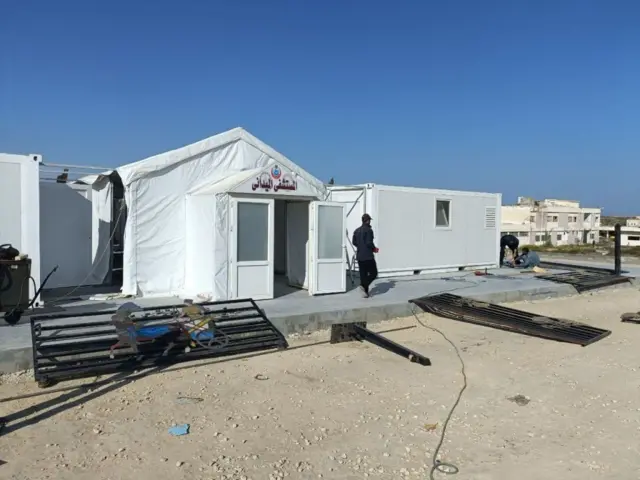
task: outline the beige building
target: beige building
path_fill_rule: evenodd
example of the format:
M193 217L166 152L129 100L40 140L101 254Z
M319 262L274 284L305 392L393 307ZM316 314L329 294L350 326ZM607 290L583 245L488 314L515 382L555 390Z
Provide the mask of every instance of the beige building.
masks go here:
M521 245L541 245L548 243L555 245L572 245L599 242L601 208L582 208L578 201L547 199L538 201L527 197L519 197L516 205L501 206L501 230L503 235L511 234L519 238Z

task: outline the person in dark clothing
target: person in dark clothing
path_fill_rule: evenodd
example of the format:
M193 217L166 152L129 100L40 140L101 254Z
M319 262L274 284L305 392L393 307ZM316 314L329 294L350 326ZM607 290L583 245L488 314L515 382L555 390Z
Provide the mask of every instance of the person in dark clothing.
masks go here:
M352 243L356 249L356 259L358 263L361 283L360 288L364 297L369 298L369 288L371 284L376 278L378 273L376 261L374 255L378 250L374 243L374 235L371 226L371 216L365 213L362 217L362 225L355 230L353 234Z
M513 235L505 235L501 237L500 246L499 267L502 267L504 261L506 248L509 248L511 251L514 259L518 256L518 252L519 242L518 238Z

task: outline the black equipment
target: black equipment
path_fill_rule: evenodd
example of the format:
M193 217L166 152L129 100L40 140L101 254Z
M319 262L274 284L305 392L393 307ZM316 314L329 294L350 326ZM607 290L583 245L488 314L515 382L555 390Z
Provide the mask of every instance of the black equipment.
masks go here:
M51 275L57 271L58 265L46 276L40 287L36 286L35 281L31 275L31 258L20 258L20 252L10 244L2 244L0 247L0 313L4 313L3 319L10 325L16 325L22 317L23 313L34 305L38 298L41 292ZM33 283L35 292L32 299L29 298L30 290L29 282Z
M29 283L31 276L31 260L27 258L18 260L0 259L0 312L8 313L18 309L23 310L27 309L29 305L29 294L30 287Z

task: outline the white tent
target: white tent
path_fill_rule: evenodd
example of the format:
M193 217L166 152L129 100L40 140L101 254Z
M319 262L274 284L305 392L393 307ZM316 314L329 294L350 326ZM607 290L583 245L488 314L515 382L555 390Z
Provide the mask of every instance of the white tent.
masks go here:
M125 235L122 293L143 296L185 295L223 300L237 298L274 298L274 273L283 272L290 285L308 288L311 294L346 291L345 229L347 213L343 204L325 202L328 192L323 183L240 127L193 144L118 168L124 187L128 212Z

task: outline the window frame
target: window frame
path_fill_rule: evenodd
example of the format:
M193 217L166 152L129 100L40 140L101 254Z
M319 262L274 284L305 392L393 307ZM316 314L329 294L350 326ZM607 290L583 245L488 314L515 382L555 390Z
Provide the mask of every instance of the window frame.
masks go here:
M452 230L452 199L448 198L436 197L434 203L434 228L438 230ZM438 202L448 202L447 217L448 224L445 226L438 225Z

